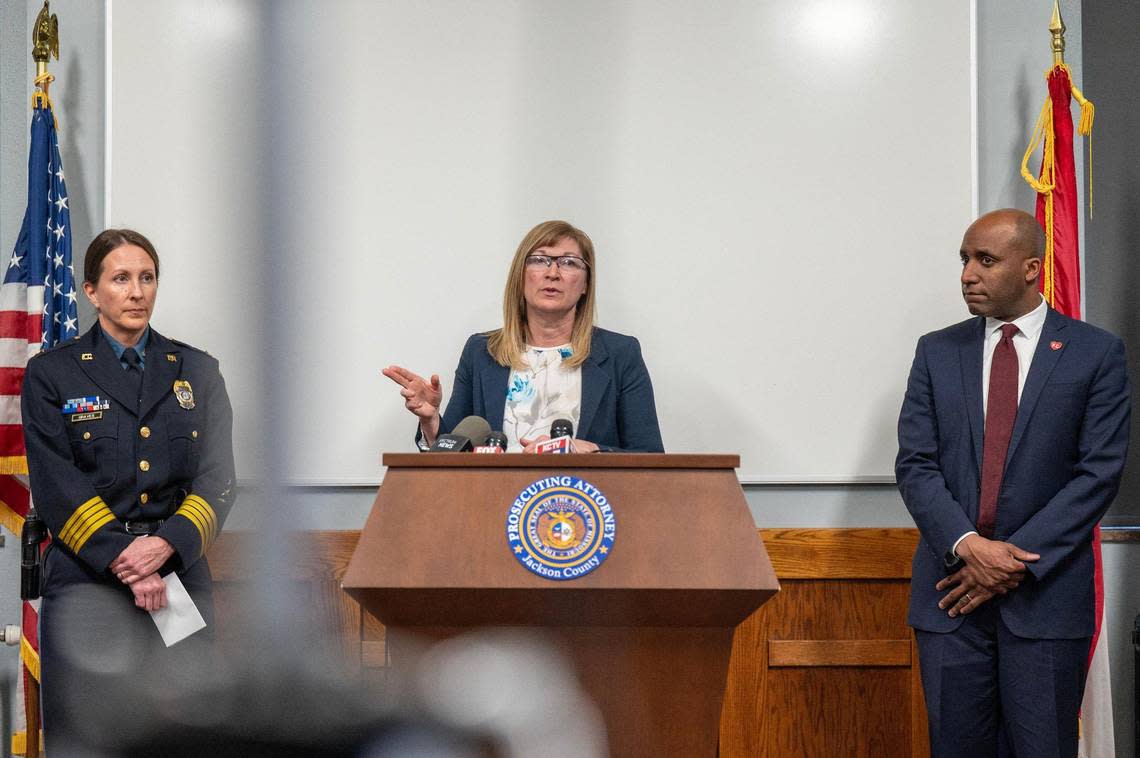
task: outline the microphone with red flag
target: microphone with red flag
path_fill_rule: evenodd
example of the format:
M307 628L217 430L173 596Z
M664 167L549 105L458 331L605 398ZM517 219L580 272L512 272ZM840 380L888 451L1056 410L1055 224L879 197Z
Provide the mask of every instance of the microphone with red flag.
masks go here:
M486 438L483 444L474 448L474 453L494 454L505 453L508 442L506 435L501 432L492 431Z
M573 423L567 419L557 419L551 425L551 439L536 444L535 452L541 454L567 454L573 452L572 442L573 436Z

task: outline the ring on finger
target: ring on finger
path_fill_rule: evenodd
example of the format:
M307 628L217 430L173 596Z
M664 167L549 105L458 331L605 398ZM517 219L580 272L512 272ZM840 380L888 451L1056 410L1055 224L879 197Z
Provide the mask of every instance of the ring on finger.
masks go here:
M965 598L967 602L972 602L972 597L969 592L964 593L964 598Z

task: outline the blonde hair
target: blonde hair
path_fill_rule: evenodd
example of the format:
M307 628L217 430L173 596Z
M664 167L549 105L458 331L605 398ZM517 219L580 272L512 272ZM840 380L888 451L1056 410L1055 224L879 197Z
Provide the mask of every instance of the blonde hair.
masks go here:
M565 221L554 220L541 223L530 230L520 243L510 266L504 293L503 305L504 327L488 333L488 353L501 365L521 369L527 368L522 358L527 334L526 302L524 298L525 258L538 248L553 245L567 237L577 243L588 266L586 288L576 307L570 342L572 354L565 362L566 367L578 367L588 358L596 315L594 278L595 274L594 247L588 235Z

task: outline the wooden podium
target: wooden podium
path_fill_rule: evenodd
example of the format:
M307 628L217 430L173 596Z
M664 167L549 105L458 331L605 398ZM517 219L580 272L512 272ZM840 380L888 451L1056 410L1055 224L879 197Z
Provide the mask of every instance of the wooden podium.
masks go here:
M613 756L716 756L722 702L734 628L779 589L776 579L735 474L738 455L641 454L548 455L386 454L382 459L388 470L345 576L342 587L388 627L392 665L401 666L402 641L411 637L443 638L485 625L539 627L543 637L576 664L580 683L602 711ZM572 580L553 581L531 573L514 557L506 536L507 513L522 490L538 480L555 474L584 479L606 496L616 517L616 537L606 560L593 572Z

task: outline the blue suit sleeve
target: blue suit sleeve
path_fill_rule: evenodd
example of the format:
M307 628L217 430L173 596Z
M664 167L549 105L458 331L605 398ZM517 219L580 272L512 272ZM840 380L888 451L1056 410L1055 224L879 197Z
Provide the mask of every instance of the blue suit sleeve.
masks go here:
M604 452L664 452L650 376L641 352L640 343L632 338L632 349L620 369L618 377L618 387L617 420L620 447L601 446Z
M975 527L949 489L939 463L938 421L926 352L925 337L918 342L898 423L899 449L895 465L896 478L901 496L926 542L939 558L952 548L958 538Z
M1116 338L1105 354L1091 383L1078 438L1078 457L1072 479L1042 508L1009 537L1009 543L1042 556L1038 561L1026 564L1030 573L1040 581L1090 541L1092 531L1112 502L1118 490L1129 446L1130 413L1130 388L1123 342Z
M475 351L481 348L477 335L472 335L467 341L461 354L454 376L451 394L445 410L441 415L439 434L448 434L462 419L474 414L473 378L475 361ZM423 434L417 423L415 440L418 445Z

